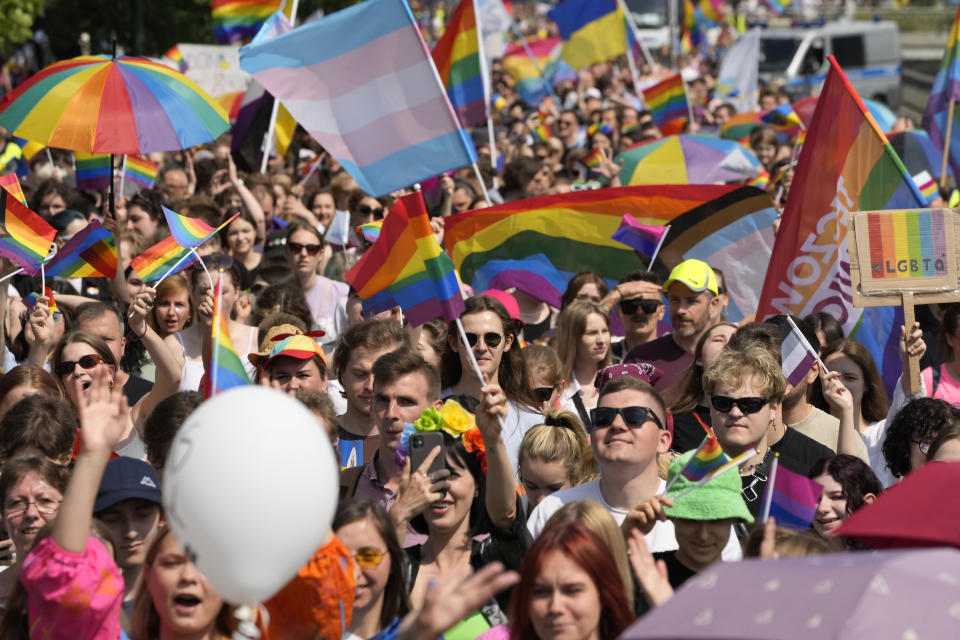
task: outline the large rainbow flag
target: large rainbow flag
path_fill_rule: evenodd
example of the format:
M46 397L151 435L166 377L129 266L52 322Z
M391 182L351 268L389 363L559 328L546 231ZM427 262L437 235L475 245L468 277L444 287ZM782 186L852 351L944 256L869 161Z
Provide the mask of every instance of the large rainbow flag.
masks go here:
M627 52L627 35L625 17L616 0L565 0L549 11L547 15L556 23L564 43L561 56L573 69L582 69L592 64L613 59Z
M705 238L732 228L742 219L772 209L770 197L756 188L727 185L658 185L621 187L533 198L454 215L445 219L445 242L454 264L464 281L478 291L513 287L557 307L570 279L579 272L592 271L604 278L612 287L623 274L636 270L645 270L647 266L634 250L613 239L625 213L632 214L638 223L646 225L670 225L671 229L660 250L659 259L669 268L676 265Z
M57 231L4 188L0 192L0 255L9 259L23 268L26 274L33 275L38 271L52 244Z
M206 397L211 397L217 393L236 387L251 384L239 355L233 345L228 331L229 310L223 309L222 290L222 271L215 286L213 317L211 332L212 342L210 368L206 386Z
M98 220L94 219L89 224L76 234L58 251L56 255L45 267L45 273L49 276L74 277L104 277L112 279L116 276L118 261L112 233L103 227Z
M399 199L385 218L378 239L344 277L364 301L364 310L375 313L400 305L412 326L418 326L437 317L452 321L462 313L464 305L457 277L450 259L438 245L433 234L422 195L419 191Z
M960 101L960 34L960 7L958 7L951 29L942 61L934 81L929 100L922 119L922 126L929 134L932 141L940 150L944 150L951 100L955 103L952 115L952 125L950 125L949 160L955 176L960 176L960 105L955 104ZM939 171L941 167L934 167Z
M222 44L228 44L253 38L267 19L282 6L284 0L212 0L211 5L214 35L217 41Z
M448 97L463 127L483 124L487 120L488 90L485 84L484 64L473 0L461 0L459 5L444 33L431 52Z
M111 177L111 154L96 154L74 151L77 188L81 190L99 191L109 188Z
M881 308L860 309L853 306L849 270L849 252L847 242L847 212L926 207L925 198L837 63L831 55L831 66L806 135L810 143L803 146L762 290L756 316L758 320L777 314L790 314L803 317L814 311L826 310L839 320L847 334L869 347L888 384L900 374L896 349L899 335L888 323L880 335L872 336L860 332L861 328L883 326L869 321L870 316L882 313Z
M680 73L678 73L643 91L644 100L653 117L655 122L661 129L668 123L689 118L689 107L685 84Z

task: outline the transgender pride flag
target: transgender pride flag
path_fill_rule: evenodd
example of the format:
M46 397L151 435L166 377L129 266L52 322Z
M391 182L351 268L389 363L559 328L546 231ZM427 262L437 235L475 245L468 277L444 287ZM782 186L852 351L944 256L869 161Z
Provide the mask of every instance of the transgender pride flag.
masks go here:
M241 67L261 83L355 180L364 192L379 197L442 172L472 164L477 158L472 142L457 120L407 3L403 0L368 0L321 19L311 22L277 37L255 41L240 50Z

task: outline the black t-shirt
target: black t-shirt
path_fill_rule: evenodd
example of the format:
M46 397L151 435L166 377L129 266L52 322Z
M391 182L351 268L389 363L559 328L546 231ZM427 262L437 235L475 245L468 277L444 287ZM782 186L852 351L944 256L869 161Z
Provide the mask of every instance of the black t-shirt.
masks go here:
M674 434L671 449L676 452L681 454L699 447L707 433L693 415L697 414L707 426L712 426L709 408L698 404L692 411L673 415Z
M623 361L625 363L647 362L654 365L660 371L662 375L653 386L663 395L667 395L675 388L683 374L693 361L693 354L688 352L675 343L671 333L652 341L641 345L629 351Z
M130 375L123 388L123 393L127 400L129 406L133 407L135 403L152 390L153 384L149 381L138 376Z
M549 338L549 334L551 327L552 313L549 313L543 321L535 324L525 324L523 327L523 336L525 341L531 343L545 337Z
M698 574L684 565L676 558L677 550L653 553L655 560L664 560L668 570L668 578L671 585L675 590L686 582L690 578Z

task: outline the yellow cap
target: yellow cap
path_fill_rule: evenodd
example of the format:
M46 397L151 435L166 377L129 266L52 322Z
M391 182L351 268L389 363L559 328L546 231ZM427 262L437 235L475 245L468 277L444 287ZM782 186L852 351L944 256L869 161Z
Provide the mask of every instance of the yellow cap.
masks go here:
M697 259L688 259L676 266L671 272L669 277L662 287L665 293L673 282L679 282L693 291L698 292L708 290L717 296L719 292L718 284L715 273L707 263Z

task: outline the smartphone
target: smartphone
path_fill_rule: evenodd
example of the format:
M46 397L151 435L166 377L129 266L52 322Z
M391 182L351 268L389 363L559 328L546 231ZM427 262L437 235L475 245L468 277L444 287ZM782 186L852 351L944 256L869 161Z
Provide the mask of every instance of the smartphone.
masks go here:
M440 447L439 455L435 458L426 473L428 474L432 472L441 470L446 468L445 458L443 446L443 437L441 432L423 432L410 435L411 451L411 472L416 472L422 464L434 447Z

